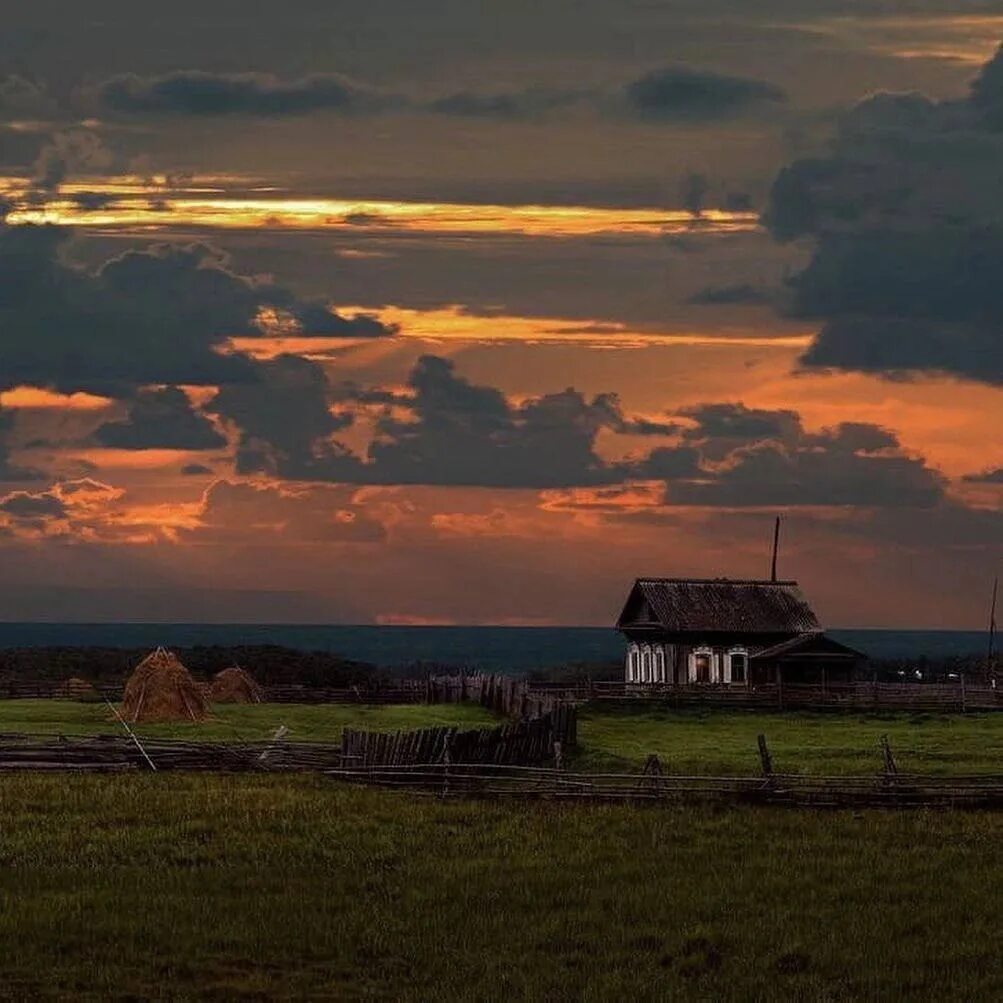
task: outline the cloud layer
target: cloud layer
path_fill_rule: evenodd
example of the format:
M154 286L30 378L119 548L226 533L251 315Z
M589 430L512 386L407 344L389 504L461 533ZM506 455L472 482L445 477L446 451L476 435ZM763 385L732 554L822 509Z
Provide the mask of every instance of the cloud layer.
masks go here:
M831 155L796 161L780 173L773 187L767 221L778 239L813 238L815 247L811 263L789 282L789 310L794 316L821 319L823 328L803 360L807 365L888 374L936 371L996 384L1003 383L1003 304L997 266L1003 247L1003 198L998 166L1003 160L1003 49L981 70L964 99L936 102L917 94L879 94L866 99L842 118Z

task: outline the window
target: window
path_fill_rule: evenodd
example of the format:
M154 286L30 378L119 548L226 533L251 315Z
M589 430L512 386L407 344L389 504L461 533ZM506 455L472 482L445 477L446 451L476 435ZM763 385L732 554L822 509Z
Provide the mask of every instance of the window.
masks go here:
M665 682L665 653L663 647L656 647L655 652L655 682Z
M695 679L696 683L709 683L711 672L711 661L712 657L709 652L697 652L694 657Z
M744 652L733 652L730 656L731 683L745 683L747 676L747 654Z
M649 647L645 646L642 650L642 655L643 673L642 677L644 682L649 682L652 680L651 669L651 652Z

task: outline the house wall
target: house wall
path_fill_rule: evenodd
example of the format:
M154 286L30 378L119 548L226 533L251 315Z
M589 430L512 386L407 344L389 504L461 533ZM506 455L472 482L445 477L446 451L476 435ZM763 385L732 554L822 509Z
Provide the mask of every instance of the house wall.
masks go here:
M750 671L749 659L754 649L743 643L711 644L683 644L658 641L629 640L625 663L625 681L634 684L686 685L701 682L720 685L748 685ZM702 661L707 658L706 679L700 679ZM738 673L738 658L744 658L744 672Z

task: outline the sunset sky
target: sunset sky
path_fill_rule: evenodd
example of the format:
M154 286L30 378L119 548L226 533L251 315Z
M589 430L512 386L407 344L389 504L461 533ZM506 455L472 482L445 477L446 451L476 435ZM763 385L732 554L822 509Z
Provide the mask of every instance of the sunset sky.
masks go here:
M0 54L0 619L430 623L609 624L636 575L764 576L775 514L785 515L780 572L799 579L829 626L982 627L1003 553L1003 61L1003 3L921 0L495 0L288 0L284 4L184 0L153 6L129 0L34 0L6 17Z

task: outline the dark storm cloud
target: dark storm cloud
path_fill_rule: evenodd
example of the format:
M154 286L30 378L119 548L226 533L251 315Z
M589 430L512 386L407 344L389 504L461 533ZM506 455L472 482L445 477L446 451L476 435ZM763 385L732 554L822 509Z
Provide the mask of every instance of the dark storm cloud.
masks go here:
M332 434L352 424L352 415L333 415L329 402L329 385L323 370L317 363L296 356L284 355L258 365L255 380L244 384L225 386L207 406L207 410L239 428L237 467L239 473L266 472L283 477L306 480L353 480L356 476L360 461L331 439Z
M429 99L384 92L332 72L285 80L265 73L228 73L188 70L157 76L119 75L100 83L92 93L99 111L109 115L219 117L223 116L292 117L327 112L359 115L408 110L447 116L503 120L529 119L581 105L597 112L633 116L652 121L693 123L714 122L739 117L766 105L784 102L787 96L780 88L759 80L680 65L651 71L618 87L554 87L542 85L510 90L460 90Z
M702 476L667 484L668 503L742 507L772 505L802 506L926 507L938 504L944 497L945 479L922 460L903 453L896 435L876 425L847 422L815 434L805 431L797 414L789 411L753 412L738 405L714 404L688 412L699 422L688 437L705 458L718 459L720 439L733 443L748 440L725 454L718 463L705 463Z
M354 113L377 110L396 104L399 100L334 73L317 74L286 81L267 73L218 73L189 70L152 77L143 77L132 74L116 76L102 83L97 90L97 99L101 107L109 111L125 114L215 116L235 115L272 117L303 115L321 111Z
M213 469L203 464L194 463L181 466L180 473L185 476L190 476L209 475L213 474Z
M764 81L713 72L680 65L651 71L626 85L623 94L627 106L640 117L657 121L686 122L718 121L739 116L764 105L780 103L787 99L783 90Z
M32 494L27 492L19 491L9 494L0 500L0 512L18 519L31 520L39 520L53 518L63 518L67 513L66 506L62 500L54 494L47 492Z
M535 487L598 483L609 480L610 472L594 450L598 430L623 423L615 398L601 395L589 401L573 389L532 399L515 406L495 388L475 385L456 374L453 362L434 356L423 356L416 364L407 382L414 395L408 419L387 416L378 423L378 439L370 446L369 459L379 480L392 483L462 484L507 487Z
M263 385L225 387L210 408L240 429L239 471L306 481L376 484L412 484L537 489L620 484L641 479L666 483L666 504L742 507L769 505L812 506L911 506L936 504L943 496L944 479L921 459L906 455L894 433L872 424L846 423L813 434L805 430L796 411L749 409L738 403L713 403L683 410L677 419L655 422L624 417L616 395L600 394L589 400L573 389L514 402L494 387L474 384L457 373L451 360L425 355L413 367L404 392L373 392L346 384L330 389L319 366L301 359L277 359ZM356 456L333 438L351 420L351 405L384 407L375 422L375 435L365 457ZM676 441L618 461L605 460L597 451L597 438L603 430L635 436L663 435ZM340 415L331 413L332 399L347 409Z
M762 440L791 441L801 434L800 418L796 412L789 410L773 410L749 408L739 403L709 403L683 409L680 414L694 421L695 425L684 432L684 438L689 441L699 440L705 444L712 443L730 448Z
M778 240L811 237L815 243L811 264L788 282L790 314L823 321L818 337L802 359L808 365L882 373L941 372L992 383L1003 383L1003 293L997 267L1003 251L1003 132L1003 53L998 53L973 82L969 95L962 100L935 102L920 95L876 95L860 103L841 121L832 155L797 161L781 171L773 187L766 221Z
M666 434L675 424L624 417L615 395L601 394L589 400L573 389L513 403L496 388L474 384L457 374L452 361L435 356L422 356L411 370L405 393L373 391L344 384L330 389L319 365L288 356L262 366L265 377L261 383L224 388L208 408L240 428L239 472L262 472L291 479L381 484L430 484L524 488L609 483L621 478L623 471L606 463L595 453L596 439L601 429L636 435ZM376 436L363 460L331 438L335 432L353 422L351 410L332 414L331 404L385 406L375 421Z
M0 350L3 360L0 387L24 384L122 394L131 386L147 384L217 384L253 378L254 365L244 357L218 353L231 335L257 335L259 310L268 307L314 329L303 333L366 336L393 333L370 318L355 320L331 316L321 304L300 299L284 286L233 272L225 255L206 245L157 245L141 251L127 251L91 271L68 264L62 252L70 233L58 227L0 226Z
M226 446L226 439L219 434L208 419L194 410L187 396L176 386L141 391L130 404L127 418L123 421L106 423L100 426L93 435L100 445L122 449L150 449L207 450Z

